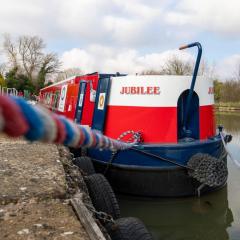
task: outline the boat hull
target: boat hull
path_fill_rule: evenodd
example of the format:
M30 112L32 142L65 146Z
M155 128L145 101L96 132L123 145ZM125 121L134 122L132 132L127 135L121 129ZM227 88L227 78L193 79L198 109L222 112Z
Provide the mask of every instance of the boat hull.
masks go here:
M186 170L180 167L160 168L136 167L123 166L114 164L107 170L107 172L105 175L111 184L114 190L120 193L149 197L177 197L190 196L197 195L197 188L201 185L199 182L188 175ZM93 160L94 166L97 172L104 173L106 168L106 164L102 162L97 160ZM209 187L205 186L201 191L201 195L202 194L213 191L220 188L218 187ZM225 186L225 183L221 186L220 187Z
M111 159L112 154L108 151L90 150L88 154L92 159L95 168L97 172L105 174L115 191L126 194L150 197L169 197L192 196L198 193L198 189L201 183L189 176L188 171L185 167L190 157L197 153L205 153L217 158L221 155L223 150L221 140L218 138L200 142L170 145L158 145L140 146L145 152L153 154L175 162L176 164L161 160L145 154L140 151L128 150L118 153ZM226 182L224 182L221 186L213 187L204 186L201 190L201 194L216 190L224 186Z

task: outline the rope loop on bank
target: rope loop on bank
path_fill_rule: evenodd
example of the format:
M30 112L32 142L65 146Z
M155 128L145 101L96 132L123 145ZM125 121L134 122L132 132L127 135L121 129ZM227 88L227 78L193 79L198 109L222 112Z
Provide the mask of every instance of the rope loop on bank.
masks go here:
M58 115L38 104L34 106L30 104L22 98L2 95L0 95L0 133L2 132L11 137L19 137L24 136L27 140L61 144L75 148L85 147L92 148L116 150L124 150L132 147L134 143L127 143L107 137L95 130L92 130L88 127L79 125L63 116Z

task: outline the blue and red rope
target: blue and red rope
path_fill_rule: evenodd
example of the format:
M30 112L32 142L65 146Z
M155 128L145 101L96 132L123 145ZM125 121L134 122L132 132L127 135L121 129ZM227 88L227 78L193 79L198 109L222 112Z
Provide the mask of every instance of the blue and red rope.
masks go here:
M61 144L71 147L77 148L84 147L105 149L120 150L129 148L133 145L131 144L115 140L105 136L98 132L89 128L79 125L62 116L57 115L51 112L40 105L33 106L29 104L22 98L6 96L0 96L0 133L2 132L11 137L18 137L23 136L30 141L38 141Z

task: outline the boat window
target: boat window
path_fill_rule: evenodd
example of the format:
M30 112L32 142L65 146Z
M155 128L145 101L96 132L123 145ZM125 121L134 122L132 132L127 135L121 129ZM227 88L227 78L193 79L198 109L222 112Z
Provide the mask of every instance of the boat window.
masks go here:
M58 107L59 98L60 94L60 93L59 89L58 92L57 90L55 94L53 94L53 107L52 105L53 109L57 109Z
M43 102L46 106L47 103L47 97L48 93L44 93L44 97Z
M50 106L51 104L52 97L52 93L48 93L47 100L47 105Z

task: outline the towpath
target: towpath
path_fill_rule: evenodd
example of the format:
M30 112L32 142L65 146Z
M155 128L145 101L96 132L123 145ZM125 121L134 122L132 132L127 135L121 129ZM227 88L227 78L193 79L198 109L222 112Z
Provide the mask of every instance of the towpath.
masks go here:
M18 140L13 140L0 135L0 240L38 240L42 239L53 240L74 240L76 239L89 240L88 235L74 213L73 209L69 204L69 196L75 192L74 183L71 184L67 183L63 166L63 162L67 159L68 152L64 147L60 148L54 145L36 143L32 144L20 139Z

